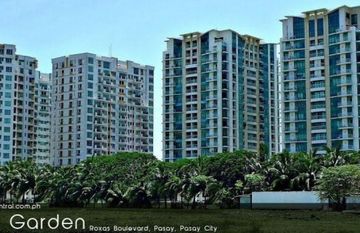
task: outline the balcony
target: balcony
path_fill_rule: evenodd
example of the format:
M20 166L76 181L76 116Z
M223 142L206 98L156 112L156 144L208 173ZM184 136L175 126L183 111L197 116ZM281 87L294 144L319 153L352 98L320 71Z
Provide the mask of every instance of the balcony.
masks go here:
M340 53L344 53L351 52L351 48L347 47L343 48L340 48Z
M284 87L284 92L295 92L297 89L294 87Z
M296 112L298 111L294 108L286 108L285 106L284 111L285 112Z
M353 137L353 135L351 134L338 134L340 135L336 135L335 139L352 139Z
M345 80L341 80L340 83L337 84L337 86L341 86L352 85L352 80L351 79L347 79Z
M297 131L295 127L288 127L286 128L285 128L284 132L287 133L296 133Z
M325 144L327 142L326 138L319 138L321 137L312 139L312 144Z
M341 103L343 102L338 103L338 105L337 105L339 108L344 107L352 107L352 102L350 101L348 102Z
M326 111L326 105L324 104L319 104L315 105L312 105L311 108L311 112L321 112Z
M350 91L341 91L343 92L339 92L338 91L337 96L351 96L352 94L352 92Z
M338 113L337 116L338 117L342 118L347 117L353 117L353 116L352 112L343 113L342 111L342 113Z
M311 130L326 130L326 124L322 124L324 125L315 125L311 126Z
M321 91L325 90L325 84L321 85L312 85L310 89L310 91Z
M336 62L337 65L348 64L346 63L351 63L351 58L347 58L345 59L341 59L337 61Z
M343 145L340 150L343 151L345 151L354 150L354 146L353 145L345 144L347 145Z
M283 72L296 71L295 67L291 66L290 66L283 67L283 71L282 69Z
M353 128L353 124L351 123L343 123L339 125L339 129L346 129Z

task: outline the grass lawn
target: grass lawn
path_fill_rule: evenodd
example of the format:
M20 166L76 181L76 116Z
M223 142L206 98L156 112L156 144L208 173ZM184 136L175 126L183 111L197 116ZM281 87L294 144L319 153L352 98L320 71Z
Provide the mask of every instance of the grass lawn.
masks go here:
M176 232L197 232L195 231L184 231L180 230L180 225L200 227L200 232L206 232L203 226L210 225L216 227L218 233L265 232L288 233L301 232L309 233L312 232L325 233L337 232L341 233L356 232L360 232L360 215L339 213L335 212L312 211L266 210L247 210L231 209L223 210L219 209L199 210L145 209L114 209L98 208L94 209L90 208L78 209L43 208L36 210L0 210L0 232L78 232L74 230L66 231L62 229L52 231L48 229L40 230L14 230L10 227L9 220L12 215L20 213L26 218L34 217L38 219L42 217L49 218L54 217L59 213L61 221L64 217L76 218L81 217L85 219L86 223L86 230L81 232L94 232L89 230L90 225L97 226L109 226L111 231L114 225L119 226L149 226L149 232L171 232L169 231L154 231L154 225L163 226L175 227Z

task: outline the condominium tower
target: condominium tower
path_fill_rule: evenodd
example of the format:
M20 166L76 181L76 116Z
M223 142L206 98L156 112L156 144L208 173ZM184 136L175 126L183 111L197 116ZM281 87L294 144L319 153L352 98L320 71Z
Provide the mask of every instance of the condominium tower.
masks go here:
M182 158L193 158L202 155L211 155L222 152L229 152L239 149L246 149L252 151L258 151L262 143L266 145L270 153L279 151L277 145L279 140L277 94L277 73L276 44L263 44L260 39L249 35L243 35L231 30L211 30L205 33L195 32L184 34L179 38L170 38L166 41L167 48L163 55L163 156L165 161L172 161Z
M50 116L51 104L51 74L40 73L38 70L35 77L35 125L36 145L33 158L37 164L43 165L51 163L50 154L50 132L51 120Z
M129 61L122 61L112 57L102 57L89 53L84 53L55 58L51 61L53 65L52 90L52 101L51 152L54 166L75 164L91 155L107 155L122 151L132 151L153 153L153 98L154 68L150 66L145 66Z
M40 116L49 109L41 109L41 113L37 111L41 103L40 99L47 98L42 96L43 92L38 92L36 74L37 76L37 61L35 58L16 54L16 49L15 45L4 44L0 44L0 166L15 159L41 158L41 161L35 161L41 164L47 161L49 154L41 148L38 136L39 130L37 123L43 120Z
M342 6L334 10L320 9L304 12L302 16L288 16L282 20L283 28L283 33L281 41L281 76L282 108L281 112L282 120L282 147L288 151L293 152L316 150L322 154L325 147L335 147L345 150L359 150L359 133L360 55L360 7L352 7Z

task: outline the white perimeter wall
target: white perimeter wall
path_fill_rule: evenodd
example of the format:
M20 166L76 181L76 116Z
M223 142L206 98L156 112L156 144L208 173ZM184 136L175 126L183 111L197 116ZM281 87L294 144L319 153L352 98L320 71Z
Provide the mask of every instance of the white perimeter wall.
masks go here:
M290 192L253 192L252 195L252 203L255 204L259 203L264 204L315 204L326 203L329 201L325 200L320 200L316 192L294 191Z

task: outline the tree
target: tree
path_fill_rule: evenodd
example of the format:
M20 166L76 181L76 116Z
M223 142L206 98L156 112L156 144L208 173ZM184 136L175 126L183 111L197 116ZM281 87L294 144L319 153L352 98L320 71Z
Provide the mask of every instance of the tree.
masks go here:
M244 181L247 171L252 170L251 166L246 160L246 152L242 151L238 151L231 153L221 153L214 156L209 159L207 166L207 170L206 175L214 177L217 181L222 183L226 188L231 189L234 187L236 182L240 181Z
M270 186L271 184L271 189L275 191L280 191L293 190L297 188L293 186L292 180L296 177L297 173L294 166L295 162L296 155L292 154L287 153L289 152L285 152L273 156L271 159L269 166L267 170L267 178L269 181Z
M159 162L158 162L156 166L151 170L151 174L149 174L150 180L149 178L149 183L150 189L152 196L153 199L157 199L156 200L160 209L161 199L162 198L164 198L165 208L167 208L167 200L170 195L170 194L167 188L166 189L166 184L169 180L172 175L172 169L169 163Z
M346 163L345 156L346 158L346 152L341 151L339 147L332 148L326 147L325 146L326 154L324 158L324 166L327 167L331 167L343 165Z
M177 202L178 195L180 194L180 206L182 209L183 203L183 195L181 195L182 193L182 182L181 178L176 175L173 174L166 183L165 186L165 188L168 192L170 199L171 199L172 207L174 207L176 202Z
M360 193L360 165L342 165L344 166L339 166L327 168L323 169L322 175L318 183L317 188L319 191L319 196L322 198L329 198L330 200L335 202L334 209L339 210L343 210L346 206L346 202L345 197Z
M318 188L324 188L323 195L329 197L340 205L343 201L343 197L358 192L354 187L359 187L356 173L349 173L355 168L341 172L335 169L343 169L341 165L360 164L360 152L344 152L337 149L328 149L327 155L323 156L317 155L316 152L291 154L287 153L275 154L270 160L264 160L265 146L259 154L243 150L239 151L222 153L209 157L204 156L194 159L184 159L171 163L158 161L153 155L140 153L120 153L110 156L93 156L74 166L60 167L42 166L38 167L33 161L11 161L0 168L0 202L25 202L26 193L33 192L36 202L42 201L50 206L77 207L85 207L92 204L95 209L98 205L110 207L144 207L159 206L165 200L165 208L168 198L171 202L171 207L183 207L183 201L187 202L187 207L197 207L199 202L199 194L204 198L204 206L215 203L227 208L236 206L238 196L253 191L272 190L313 190L316 183ZM319 182L322 171L327 179L333 178L332 183ZM338 171L337 176L326 173ZM326 194L326 190L335 194ZM322 170L324 166L330 170Z
M265 176L255 173L250 173L252 174L247 174L245 177L245 192L250 193L254 191L260 191L264 190L265 186Z
M321 165L322 157L318 156L316 152L316 150L308 153L300 153L294 164L295 170L296 168L297 173L296 177L292 180L293 186L295 186L302 190L307 191L312 191L320 174L322 166Z
M266 144L262 143L261 143L259 147L259 158L260 162L263 162L269 158L269 150Z

